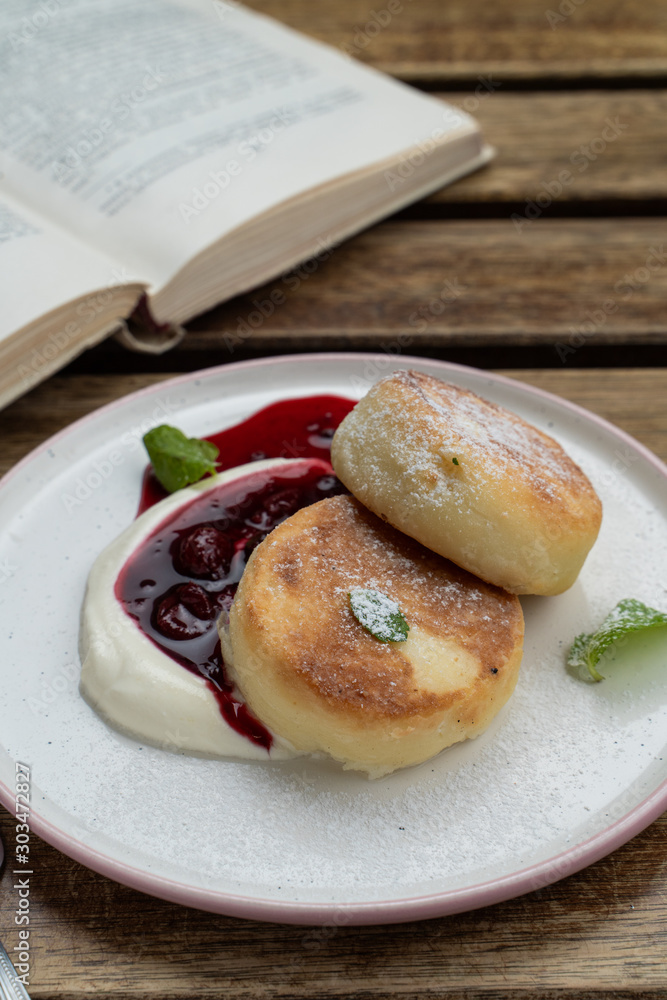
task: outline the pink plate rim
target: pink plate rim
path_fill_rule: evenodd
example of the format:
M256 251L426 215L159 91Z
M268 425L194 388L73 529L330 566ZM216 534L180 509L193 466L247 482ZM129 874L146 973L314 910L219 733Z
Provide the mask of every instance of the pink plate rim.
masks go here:
M545 860L500 877L457 889L410 897L353 903L318 903L268 899L199 888L136 868L92 848L63 831L31 808L30 828L47 843L88 868L138 891L178 904L245 919L305 925L355 925L406 922L455 914L494 904L541 888L577 872L604 857L640 833L667 809L667 777L659 786L625 815L591 837ZM306 362L387 360L387 355L368 352L327 352L322 353L285 355L224 364L168 378L100 407L58 432L19 461L0 481L0 489L34 459L72 431L132 400L199 378L215 377L225 370ZM397 368L426 362L447 372L470 373L513 388L519 386L522 392L555 403L597 425L636 450L667 480L667 466L645 446L603 418L557 395L493 372L435 359L402 355L393 359ZM0 781L0 803L14 816L14 794Z
M47 843L86 867L115 881L146 894L171 902L219 914L253 920L302 925L355 925L400 923L452 915L495 904L547 886L579 871L604 857L636 836L660 816L667 806L667 779L626 815L598 834L546 860L501 877L458 889L390 900L363 902L314 904L310 902L282 901L198 888L135 868L91 848L63 832L31 809L30 828ZM12 813L13 794L0 782L0 802Z

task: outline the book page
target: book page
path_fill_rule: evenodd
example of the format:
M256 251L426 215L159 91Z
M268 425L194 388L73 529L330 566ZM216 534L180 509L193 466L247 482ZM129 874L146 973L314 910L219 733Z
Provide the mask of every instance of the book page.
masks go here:
M383 161L415 146L427 153L446 133L475 133L477 125L466 115L361 65L346 56L245 8L218 0L29 0L6 0L0 8L0 28L10 41L9 56L1 71L14 96L0 117L0 145L7 189L114 258L131 273L140 274L152 291L160 290L185 263L217 239L278 204L343 175Z
M68 339L73 339L106 308L113 290L132 283L132 277L114 261L86 246L70 235L2 193L0 197L0 274L2 278L2 308L0 312L0 341L48 313L72 302L77 303L69 317Z

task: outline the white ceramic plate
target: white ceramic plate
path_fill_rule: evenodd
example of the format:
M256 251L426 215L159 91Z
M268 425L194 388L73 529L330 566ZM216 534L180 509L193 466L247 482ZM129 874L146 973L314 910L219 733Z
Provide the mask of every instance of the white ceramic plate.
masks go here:
M639 832L667 807L667 682L665 629L638 637L618 653L603 684L587 684L567 674L564 657L574 635L595 628L617 600L631 595L663 610L667 605L666 468L648 451L601 419L549 394L485 372L414 358L335 354L288 357L229 365L164 382L107 406L69 427L27 457L0 483L0 612L4 625L0 643L0 801L13 808L15 760L31 766L33 829L47 841L95 871L154 895L223 914L299 923L379 923L429 917L471 909L541 887L592 863ZM110 731L78 696L77 621L88 570L97 554L135 515L145 457L139 440L148 427L168 421L197 436L220 430L279 398L327 393L359 397L380 375L410 366L463 385L513 410L557 438L588 474L604 501L604 527L576 585L560 597L522 599L526 621L525 655L517 691L486 733L422 765L376 781L307 760L277 764L233 763L190 758L139 745Z

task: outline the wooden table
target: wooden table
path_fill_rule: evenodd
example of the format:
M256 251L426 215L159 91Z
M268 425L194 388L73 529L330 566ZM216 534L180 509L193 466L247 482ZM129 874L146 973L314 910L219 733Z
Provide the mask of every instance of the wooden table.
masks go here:
M235 341L233 333L258 292L240 298L191 323L185 344L161 359L130 356L112 343L101 345L0 414L1 472L56 430L106 402L174 373L253 356L309 350L388 350L397 336L410 333L409 352L486 367L560 394L612 420L667 460L665 344L667 340L667 246L664 215L667 202L667 6L658 0L554 0L552 7L523 0L496 5L477 0L405 0L380 33L364 28L384 6L357 0L315 4L300 0L255 0L252 5L335 45L355 45L360 58L474 112L499 154L492 165L342 246L308 278L249 340ZM637 1000L667 996L667 814L624 847L582 872L527 896L460 916L387 927L320 929L252 923L198 912L141 895L96 875L33 837L32 943L31 995L46 1000L218 997L423 997ZM450 308L415 328L408 320L449 278L466 287ZM15 940L13 877L5 868L0 881L0 940ZM13 845L14 820L0 809L0 832ZM615 308L599 314L609 299Z

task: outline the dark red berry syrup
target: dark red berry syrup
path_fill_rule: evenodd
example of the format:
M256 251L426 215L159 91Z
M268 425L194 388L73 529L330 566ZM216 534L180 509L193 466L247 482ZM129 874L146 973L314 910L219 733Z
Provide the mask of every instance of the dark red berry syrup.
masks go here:
M330 443L336 428L355 402L332 395L285 400L268 406L241 423L208 438L219 447L218 472L260 459L281 457L302 460L288 468L254 472L206 492L159 525L122 568L115 585L115 597L149 639L182 666L205 678L217 699L222 716L231 727L268 751L273 740L269 732L249 711L226 676L215 622L222 611L229 609L249 555L271 530L298 510L327 497L347 492L334 474L330 461ZM167 495L149 469L145 475L138 514L143 512Z

